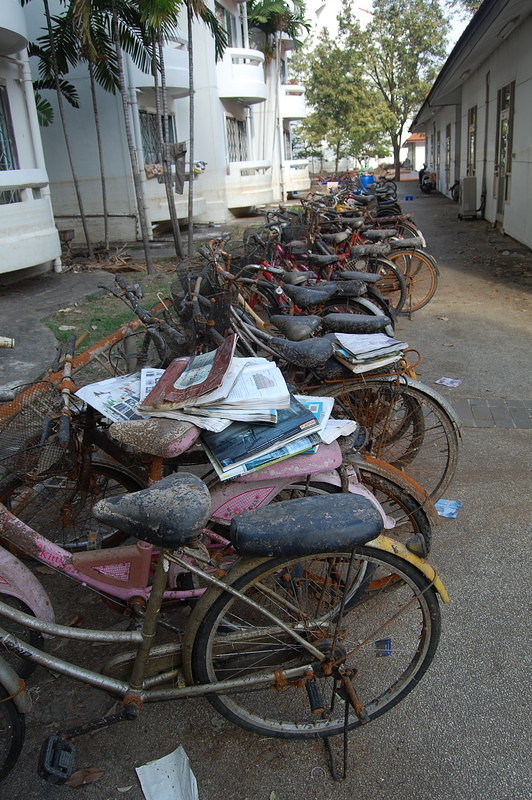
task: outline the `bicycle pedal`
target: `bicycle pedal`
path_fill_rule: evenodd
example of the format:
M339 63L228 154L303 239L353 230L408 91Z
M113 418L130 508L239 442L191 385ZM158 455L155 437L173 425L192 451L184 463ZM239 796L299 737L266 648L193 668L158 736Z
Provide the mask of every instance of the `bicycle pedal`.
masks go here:
M45 740L41 749L37 771L39 776L48 782L54 784L61 784L67 781L69 777L73 774L75 765L75 745L70 741L66 740L57 734L53 734Z

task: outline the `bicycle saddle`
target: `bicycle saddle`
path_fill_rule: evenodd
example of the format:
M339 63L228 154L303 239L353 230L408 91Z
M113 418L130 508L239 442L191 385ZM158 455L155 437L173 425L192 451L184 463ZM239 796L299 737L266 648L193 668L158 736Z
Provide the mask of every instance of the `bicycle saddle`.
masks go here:
M319 288L298 286L285 285L284 288L285 293L295 304L301 308L317 305L330 299L337 292L337 285L334 283L326 283L325 286L320 285Z
M371 242L376 243L397 236L397 231L394 227L393 229L373 229L364 231L364 237Z
M165 458L173 458L188 450L200 436L200 429L191 423L169 419L152 417L148 419L121 421L113 423L109 428L110 435L122 444L132 447L141 452Z
M397 238L394 238L389 241L389 243L394 250L403 248L412 249L416 248L419 249L423 249L425 245L423 240L419 237L410 237L401 239Z
M307 263L311 266L327 266L338 261L338 256L334 254L326 255L328 254L319 254L310 253L308 256Z
M344 271L335 271L332 276L333 281L349 281L353 280L362 281L365 283L375 283L382 279L382 276L376 273L371 273L354 270L348 270Z
M211 511L211 500L209 491L203 481L194 474L184 473L174 473L147 488L136 492L103 499L97 502L93 507L92 513L97 520L121 530L128 535L161 547L172 548L178 547L194 537L207 524Z
M379 244L366 244L353 246L350 250L350 255L354 257L359 256L385 256L391 251L391 247L387 244L377 243Z
M292 341L302 341L308 339L320 326L322 322L322 317L310 315L305 316L274 315L270 317L270 322L288 339Z
M294 342L275 337L268 338L268 345L274 350L286 361L300 367L307 368L318 368L325 364L328 359L332 357L333 351L333 342L319 338L298 342Z
M339 244L347 240L351 234L351 231L348 229L339 232L333 233L321 233L320 238L327 242L331 242L335 244Z
M381 515L368 498L351 494L336 494L325 496L303 497L271 504L252 511L246 511L232 519L230 529L230 539L240 554L259 557L286 556L299 556L330 552L344 553L375 538L383 531L383 521Z
M324 330L333 332L359 334L368 334L381 332L385 332L390 323L389 318L384 315L369 315L344 313L332 313L323 317L322 320Z

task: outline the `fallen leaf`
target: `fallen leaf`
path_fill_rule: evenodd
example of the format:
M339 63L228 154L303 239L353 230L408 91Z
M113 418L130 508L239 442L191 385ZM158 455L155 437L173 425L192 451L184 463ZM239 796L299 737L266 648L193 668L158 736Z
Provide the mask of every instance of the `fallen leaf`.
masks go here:
M34 569L35 572L37 572L41 574L50 575L55 573L55 570L47 566L41 565L43 566L36 566Z
M131 786L123 787L117 787L117 791L123 793L130 791L133 787L133 785L129 785Z
M96 768L89 768L87 769L82 769L75 771L65 783L67 786L76 787L92 783L98 780L104 773L104 771Z
M449 318L445 316L439 316L438 318L439 320L448 321Z
M75 326L67 325L60 325L59 327L58 325L58 330L63 331L74 330L75 328Z
M452 343L443 343L443 346L446 347L452 347L455 345Z
M269 800L275 800L277 799L277 795L276 791L271 791L269 796Z

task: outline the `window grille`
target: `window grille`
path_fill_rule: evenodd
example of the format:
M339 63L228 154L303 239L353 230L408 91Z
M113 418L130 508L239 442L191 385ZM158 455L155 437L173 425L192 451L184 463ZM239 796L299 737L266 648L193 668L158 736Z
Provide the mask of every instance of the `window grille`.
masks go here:
M160 159L159 151L160 151L157 117L155 113L140 110L139 115L143 150L145 163L150 164L158 163ZM168 115L168 141L172 144L176 143L174 119L172 115ZM163 118L161 118L161 125L164 135Z
M477 105L468 110L468 129L467 152L467 157L466 174L469 176L474 176L476 171L476 149L477 127Z
M5 86L0 86L0 170L14 170L19 169L18 160L8 101L7 90ZM0 204L7 204L20 202L20 195L18 190L6 190L0 192Z
M228 162L239 162L248 160L248 149L246 123L231 117L227 117L226 121L227 140Z

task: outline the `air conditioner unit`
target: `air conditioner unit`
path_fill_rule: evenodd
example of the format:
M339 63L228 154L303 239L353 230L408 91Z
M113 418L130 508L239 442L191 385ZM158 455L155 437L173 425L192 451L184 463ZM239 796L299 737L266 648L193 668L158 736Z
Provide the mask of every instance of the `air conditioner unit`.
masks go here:
M468 176L460 178L460 196L459 198L460 206L459 218L476 217L478 207L477 202L477 180L475 176Z

